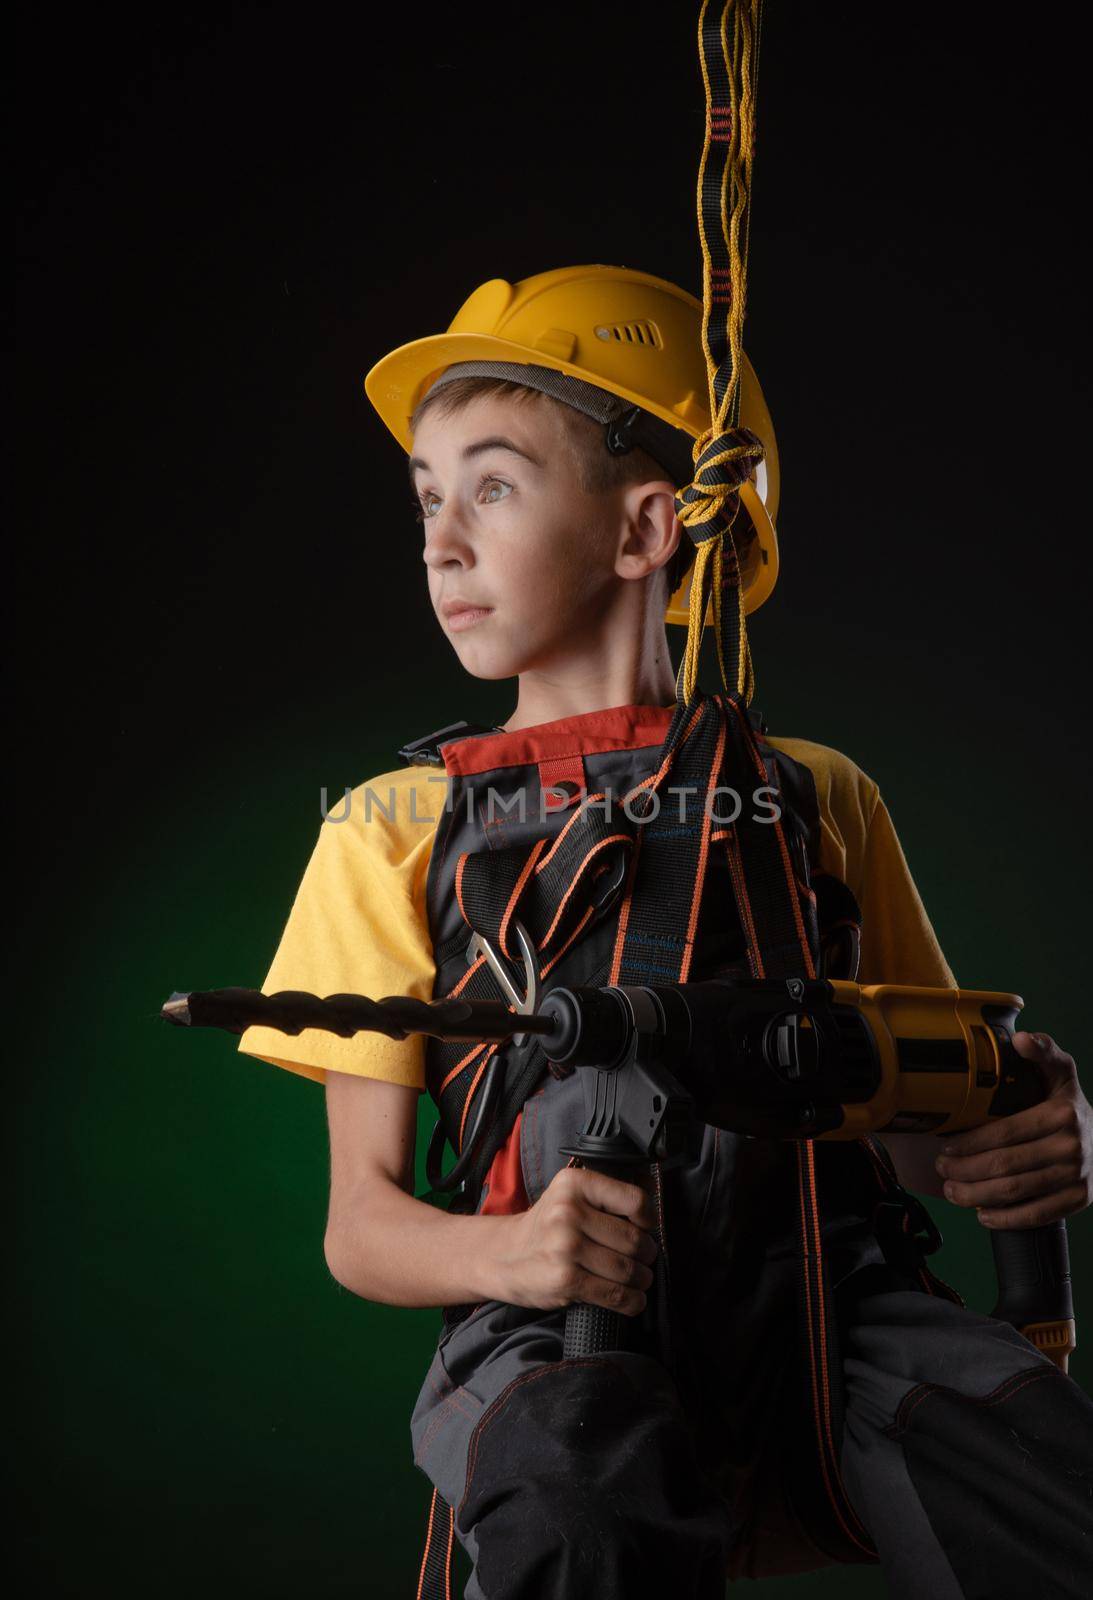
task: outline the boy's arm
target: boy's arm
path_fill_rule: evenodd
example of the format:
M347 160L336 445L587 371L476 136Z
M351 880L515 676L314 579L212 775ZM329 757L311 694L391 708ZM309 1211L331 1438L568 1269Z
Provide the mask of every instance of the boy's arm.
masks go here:
M331 1193L324 1249L330 1272L345 1287L365 1299L398 1306L433 1307L493 1300L550 1310L581 1299L632 1316L643 1311L655 1253L653 1203L643 1188L587 1169L562 1169L530 1210L510 1215L455 1215L413 1198L413 1180L418 1091L382 1081L331 1071L326 1086L331 1152Z
M436 1307L488 1300L552 1309L579 1299L636 1316L644 1304L653 1221L650 1201L641 1188L583 1169L560 1171L530 1211L511 1215L453 1214L413 1198L413 1179L418 1097L425 1084L425 1040L420 1035L396 1042L377 1032L345 1038L312 1028L291 1037L268 1027L251 1027L240 1038L239 1049L326 1085L331 1151L331 1193L324 1249L333 1277L363 1298L396 1305ZM262 991L297 988L314 993L406 994L431 999L436 974L424 892L435 820L427 805L414 804L420 772L403 768L356 790L342 820L325 819ZM380 802L369 811L368 791Z
M400 1306L438 1306L501 1298L494 1248L510 1217L454 1215L412 1197L418 1090L378 1080L330 1071L327 1076L326 1093L331 1155L330 1203L323 1252L332 1275L346 1288L366 1299Z

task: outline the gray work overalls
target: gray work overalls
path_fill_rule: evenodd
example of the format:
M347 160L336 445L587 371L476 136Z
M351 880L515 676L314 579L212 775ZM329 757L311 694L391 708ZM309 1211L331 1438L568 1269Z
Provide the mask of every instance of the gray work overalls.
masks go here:
M411 1419L414 1460L435 1487L418 1594L442 1594L453 1532L474 1563L467 1600L643 1595L668 1582L680 1596L720 1596L729 1577L759 1577L879 1559L895 1595L936 1599L1087 1593L1093 1538L1093 1408L1082 1390L1010 1325L975 1313L926 1268L917 1228L930 1219L898 1183L877 1140L814 1143L818 1251L810 1246L793 1143L738 1136L694 1120L686 1161L660 1174L660 1273L632 1349L562 1360L565 1313L490 1302L445 1309L445 1325ZM498 929L499 907L521 892L515 873L536 840L557 841L583 794L627 796L656 770L669 711L638 706L505 734L489 732L440 744L450 789L430 860L427 898L437 969L434 995L498 996L484 963L467 963L473 927ZM532 1039L504 1047L499 1080L520 1099L519 1159L529 1205L570 1160L559 1152L585 1121L581 1074L547 1066ZM619 910L569 864L571 915L553 931L541 987L608 984ZM767 778L778 790L810 947L823 960L817 801L810 772L758 739ZM690 982L748 971L727 846L707 854ZM470 1131L493 1050L429 1041L426 1079L455 1151ZM479 1178L455 1209L481 1210L489 1186ZM848 891L828 879L826 892L844 922ZM490 903L481 886L497 877L502 893Z

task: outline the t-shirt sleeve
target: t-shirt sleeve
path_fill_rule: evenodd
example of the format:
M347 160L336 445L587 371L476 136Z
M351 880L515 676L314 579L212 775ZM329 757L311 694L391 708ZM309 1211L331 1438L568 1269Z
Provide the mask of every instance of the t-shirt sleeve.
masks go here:
M820 816L819 868L845 882L857 900L862 914L862 945L858 981L864 984L885 983L955 988L957 982L944 956L914 880L891 817L876 782L839 750L795 738L770 741L810 768L815 782Z
M268 994L287 988L323 995L352 992L378 999L395 994L432 999L435 968L425 902L425 887L434 826L422 825L408 801L407 784L398 782L391 819L365 802L365 791L386 785L386 777L352 791L346 820L334 820L339 807L323 822L261 992ZM424 1090L425 1038L418 1034L398 1042L378 1033L361 1032L348 1039L317 1029L306 1029L295 1037L264 1026L251 1026L241 1035L238 1050L324 1084L328 1070L369 1077Z
M868 820L856 893L862 914L862 944L859 980L862 984L889 983L955 988L955 978L945 958L913 878L885 802L877 790Z

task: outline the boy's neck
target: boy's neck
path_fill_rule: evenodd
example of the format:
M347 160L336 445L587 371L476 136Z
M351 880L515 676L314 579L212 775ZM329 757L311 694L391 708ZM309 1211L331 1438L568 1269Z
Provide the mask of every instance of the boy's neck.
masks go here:
M536 673L520 674L517 708L501 726L510 732L623 705L644 705L667 706L675 702L675 673L665 650L664 655L647 670L632 674L607 671L595 681L569 684L539 677Z
M518 704L503 726L510 732L625 705L667 706L675 703L676 675L669 650L665 618L666 594L656 574L641 581L619 583L600 617L586 615L560 643L560 648L539 665L518 675Z

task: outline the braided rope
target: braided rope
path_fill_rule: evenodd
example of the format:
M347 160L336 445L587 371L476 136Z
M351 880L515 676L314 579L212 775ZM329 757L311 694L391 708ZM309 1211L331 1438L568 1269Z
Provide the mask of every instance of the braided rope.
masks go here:
M707 363L711 424L694 443L694 479L677 494L674 508L697 551L691 587L687 641L676 684L677 701L690 706L698 692L698 663L705 615L711 596L722 686L750 701L755 690L740 565L733 528L740 510L739 488L763 458L763 445L754 433L739 425L740 385L756 92L762 0L723 0L719 20L710 15L710 0L703 0L698 25L699 54L706 97L706 127L697 185L697 211L703 262L703 347Z

